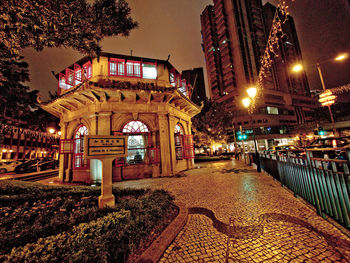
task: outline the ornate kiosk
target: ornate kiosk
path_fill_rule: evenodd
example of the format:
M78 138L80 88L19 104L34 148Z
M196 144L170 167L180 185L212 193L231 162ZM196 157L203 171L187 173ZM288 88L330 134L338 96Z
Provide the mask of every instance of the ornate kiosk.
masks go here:
M61 133L59 177L61 181L76 181L90 183L101 182L101 161L94 159L84 160L84 135L127 135L128 141L128 155L124 158L116 158L113 162L113 181L150 177L171 176L180 171L193 168L194 151L191 130L191 118L200 112L201 108L189 100L191 88L172 65L167 61L105 53L97 57L85 57L68 67L57 75L58 83L58 98L40 104L43 109L60 118Z

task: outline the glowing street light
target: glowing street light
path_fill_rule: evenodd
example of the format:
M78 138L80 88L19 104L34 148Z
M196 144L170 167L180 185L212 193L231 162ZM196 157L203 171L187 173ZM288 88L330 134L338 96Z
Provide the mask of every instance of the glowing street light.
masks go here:
M335 137L337 134L335 126L335 123L333 115L331 108L331 105L334 104L335 100L335 96L326 92L325 92L320 95L320 99L319 102L322 103L322 106L327 106L329 110L330 115L333 128L333 131ZM323 90L326 91L323 75L321 70L320 63L316 63L316 65L319 75ZM348 58L348 54L347 53L343 53L338 55L338 56L334 58L334 61L339 62L344 60ZM303 70L303 68L302 64L297 64L292 67L292 71L295 72L299 72ZM325 62L330 60L325 60L327 61L322 61Z
M49 128L49 133L54 134L55 133L55 129L53 128Z
M302 64L297 64L292 67L292 71L297 72L299 72L303 70L303 68Z
M250 105L252 101L251 99L247 97L247 98L242 99L242 102L245 108L248 108Z
M347 58L348 58L348 54L346 53L342 53L344 54L340 54L333 60L337 61L341 61Z
M249 111L249 106L251 105L256 94L256 89L255 87L247 89L247 92L249 96L250 97L243 98L242 101L243 104L246 109L247 107L248 113L250 117L253 133L253 137L255 149L255 153L257 164L257 172L261 172L261 168L259 156L256 139L255 136L255 131L253 127L253 123L251 111Z
M247 91L249 97L253 100L255 97L257 93L257 88L253 86L253 87L248 88Z

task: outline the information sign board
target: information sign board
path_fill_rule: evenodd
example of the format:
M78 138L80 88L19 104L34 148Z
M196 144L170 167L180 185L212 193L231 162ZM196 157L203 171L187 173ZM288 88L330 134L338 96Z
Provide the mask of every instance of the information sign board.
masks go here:
M84 159L98 159L116 157L123 157L127 156L127 136L119 135L120 136L97 135L88 135L84 137Z

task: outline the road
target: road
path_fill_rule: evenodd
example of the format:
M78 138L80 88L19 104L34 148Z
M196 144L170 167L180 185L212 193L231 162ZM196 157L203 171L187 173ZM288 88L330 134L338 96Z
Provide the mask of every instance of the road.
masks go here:
M246 165L240 161L221 161L213 163L200 163L201 168L187 171L183 177L155 178L114 183L115 186L137 188L149 187L153 189L167 189L174 195L176 200L186 205L189 209L189 217L186 225L166 251L159 262L226 262L227 257L229 262L350 262L350 238L329 222L317 215L315 210L301 200L296 198L271 177L264 173L257 173L255 169ZM228 228L230 220L232 227Z

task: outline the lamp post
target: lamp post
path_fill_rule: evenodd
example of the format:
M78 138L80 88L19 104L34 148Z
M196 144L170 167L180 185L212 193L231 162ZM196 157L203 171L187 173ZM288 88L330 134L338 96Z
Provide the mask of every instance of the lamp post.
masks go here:
M249 97L244 98L242 101L243 104L245 108L247 108L249 116L250 116L251 125L253 132L253 137L255 149L255 153L257 165L257 172L261 172L260 158L259 157L258 148L255 135L255 131L253 127L252 109L249 109L253 102L257 92L257 89L254 87L250 87L252 88L247 89L247 92Z
M328 108L332 124L332 125L334 136L337 136L337 133L335 125L334 117L331 109L331 105L329 103L327 106ZM320 65L321 63L316 63L316 65L321 83L323 90L325 91L326 89L322 72ZM329 59L322 62L323 63L328 61L331 60L338 62L345 60L348 56L347 52L339 55L337 57L333 59ZM293 66L292 70L295 72L299 72L303 70L303 68L302 64L297 64Z

